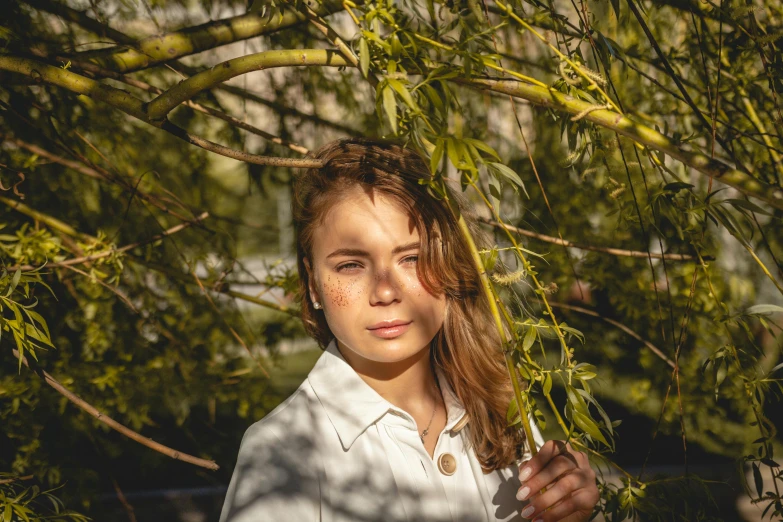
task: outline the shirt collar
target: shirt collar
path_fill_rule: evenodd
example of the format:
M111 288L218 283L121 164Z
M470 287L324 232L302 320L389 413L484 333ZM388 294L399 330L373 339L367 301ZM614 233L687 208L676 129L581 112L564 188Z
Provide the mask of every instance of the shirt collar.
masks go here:
M367 384L345 360L337 348L336 341L332 340L309 374L308 380L338 435L344 450L350 449L356 439L369 427L385 416L390 410L410 420L412 428L415 424L411 416L403 410L391 404ZM450 430L465 414L464 408L449 385L442 371L437 367L436 372L447 409L447 421L446 430Z

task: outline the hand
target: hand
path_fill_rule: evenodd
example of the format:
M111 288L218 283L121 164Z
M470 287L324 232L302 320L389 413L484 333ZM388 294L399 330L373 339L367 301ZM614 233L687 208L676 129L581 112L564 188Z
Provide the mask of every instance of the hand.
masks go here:
M521 511L522 517L539 522L586 522L590 517L599 498L595 472L591 468L587 457L584 453L576 451L567 442L550 440L543 445L536 456L520 465L520 476L521 486L517 494L519 500L529 500L529 504Z

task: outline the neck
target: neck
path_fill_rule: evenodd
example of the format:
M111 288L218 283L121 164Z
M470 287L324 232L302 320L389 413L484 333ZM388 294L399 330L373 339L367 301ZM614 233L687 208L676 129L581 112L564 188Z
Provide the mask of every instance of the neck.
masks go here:
M431 408L437 392L436 381L430 361L430 346L428 345L413 356L403 360L391 363L373 361L362 357L343 345L338 340L337 346L342 356L364 381L380 395L392 404L414 415L421 410Z

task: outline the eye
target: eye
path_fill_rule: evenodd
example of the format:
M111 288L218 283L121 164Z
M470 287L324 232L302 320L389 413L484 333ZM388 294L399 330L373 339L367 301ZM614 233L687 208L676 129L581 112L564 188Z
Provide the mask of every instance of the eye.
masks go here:
M418 259L418 255L412 255L407 257L402 260L403 263L413 263L413 264L417 263Z
M336 271L341 272L348 270L352 270L356 268L361 268L361 265L355 262L348 262L346 263L341 265L337 267L336 266Z

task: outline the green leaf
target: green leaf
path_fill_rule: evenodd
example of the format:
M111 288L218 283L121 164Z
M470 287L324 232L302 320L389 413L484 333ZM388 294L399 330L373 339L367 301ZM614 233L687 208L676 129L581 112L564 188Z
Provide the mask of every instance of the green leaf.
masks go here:
M522 350L526 352L531 348L534 343L536 339L536 329L532 324L526 333L523 341Z
M748 308L742 314L749 315L753 315L773 313L779 313L783 312L783 307L775 305L769 304L758 304L760 305L755 305Z
M392 88L388 86L383 88L382 95L383 107L394 134L397 134L397 117L396 102Z
M752 464L752 469L754 480L756 490L759 497L763 497L763 479L758 465L755 461Z
M524 191L525 195L529 198L529 196L526 190L524 183L517 173L507 166L502 163L496 162L488 162L487 165L490 166L493 171L501 175L510 181L515 185L519 186Z
M673 182L665 185L663 188L664 191L677 192L681 190L687 189L694 188L693 184L682 182Z
M500 157L498 153L490 146L483 141L471 138L463 138L463 141L488 154L500 161Z
M511 401L508 408L506 417L508 425L509 426L521 421L519 414L519 409L515 396Z
M430 165L431 171L433 175L438 172L443 155L444 151L445 144L445 140L439 137L436 142L436 146L434 150L430 159Z
M368 77L369 66L370 62L370 53L366 38L360 38L359 44L360 64L360 69L362 74L364 78Z
M610 446L608 442L603 435L595 422L591 418L577 410L573 410L572 413L574 421L579 428L589 435L593 440L601 442L607 446Z
M553 380L550 373L545 373L544 375L542 387L544 395L549 395L551 392L552 387L553 383Z
M389 79L388 82L392 87L402 98L405 103L413 110L418 111L419 107L405 86L399 80L393 79Z
M13 276L7 292L5 297L9 297L13 292L18 284L21 278L22 273L19 267L15 272Z
M773 216L768 211L749 201L744 200L740 199L727 199L720 202L723 203L728 203L738 209L742 209L754 212L764 214L762 215Z

